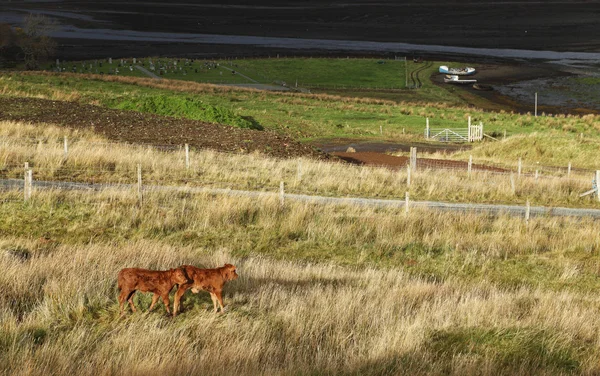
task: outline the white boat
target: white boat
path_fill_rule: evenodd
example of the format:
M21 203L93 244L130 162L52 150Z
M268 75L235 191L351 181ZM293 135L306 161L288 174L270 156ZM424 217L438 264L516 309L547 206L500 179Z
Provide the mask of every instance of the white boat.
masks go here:
M459 68L450 68L447 66L440 66L439 68L439 72L443 74L458 75L471 75L475 74L476 70L476 69L471 67Z
M458 75L446 75L445 79L444 77L444 81L445 83L464 84L473 84L477 82L477 80L475 79L465 79L461 80Z

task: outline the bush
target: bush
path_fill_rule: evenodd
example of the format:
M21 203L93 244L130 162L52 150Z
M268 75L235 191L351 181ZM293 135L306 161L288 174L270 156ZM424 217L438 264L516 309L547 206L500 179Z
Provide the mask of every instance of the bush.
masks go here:
M126 99L118 104L116 108L127 110L133 110L141 112L152 113L165 116L179 117L184 118L212 123L224 124L242 128L261 130L264 128L253 119L249 117L243 117L226 108L203 103L201 100L184 96L174 96L158 95L156 96L150 96Z

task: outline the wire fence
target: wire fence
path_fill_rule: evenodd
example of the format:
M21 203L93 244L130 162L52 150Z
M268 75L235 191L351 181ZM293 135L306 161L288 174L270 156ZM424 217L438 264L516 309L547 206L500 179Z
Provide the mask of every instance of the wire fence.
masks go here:
M442 211L466 213L471 212L483 214L496 215L506 214L516 216L523 216L527 224L531 216L550 216L589 217L600 220L600 209L588 209L530 206L528 201L525 206L492 204L453 203L432 201L410 201L407 193L404 200L396 200L372 198L336 197L329 197L290 193L284 191L282 183L279 192L261 191L250 191L227 189L220 189L200 187L162 186L150 186L138 187L139 202L144 192L174 192L203 193L254 198L278 197L282 206L288 200L299 202L307 202L315 204L334 205L351 205L375 207L404 209L407 214L412 208L421 208ZM110 189L117 190L134 190L136 185L130 184L119 185L103 184L86 185L81 183L64 182L37 181L32 184L37 189L49 189L72 190L94 192ZM0 180L0 188L7 190L20 190L23 186L23 182L18 180ZM0 200L0 203L13 203L21 201L11 197L5 200ZM100 202L92 202L90 204L104 205ZM32 199L26 196L25 201Z
M46 150L61 153L66 157L68 153L68 149L74 146L86 147L89 152L95 147L113 148L117 147L139 152L153 150L167 152L181 152L185 149L185 145L178 144L128 143L84 141L76 138L68 141L64 139L44 137L11 137L0 140L0 146L11 146L16 145L42 147ZM555 166L521 163L520 172L526 174L533 174L537 171L539 176L551 176L562 177L571 174L593 174L595 169L584 168L572 166ZM442 159L417 158L417 166L422 168L450 170L468 170L468 162ZM472 163L472 169L507 174L519 172L519 162L517 161L511 164L483 161ZM239 155L238 153L223 151L214 151L220 153L234 155ZM4 164L0 164L0 168L13 165L5 161ZM386 167L382 165L377 167ZM269 157L276 160L277 158Z
M226 185L242 189L266 189L276 188L279 181L292 182L299 179L301 175L314 180L313 185L302 184L302 190L296 193L323 193L325 188L336 191L334 187L317 183L324 176L316 177L313 170L328 166L324 164L302 169L301 164L290 164L288 160L269 158L275 168L270 169L266 178L258 171L254 174L245 165L229 167L247 177L246 182L242 183L212 176L207 177L203 166L190 159L189 148L184 145L154 144L137 144L88 141L76 138L71 139L51 137L13 137L0 140L0 146L8 147L18 145L31 146L30 155L26 153L7 155L0 164L0 178L22 178L26 162L42 179L99 184L127 184L135 182L137 163L143 164L144 178L155 184L171 183L192 185L215 186ZM511 164L504 164L489 162L458 161L441 159L417 158L413 173L435 174L452 172L453 176L464 178L473 174L478 174L480 183L486 183L487 176L501 175L539 179L564 179L592 186L595 170L568 166L552 166L525 164L518 161ZM109 160L93 161L87 165L69 157L75 155L81 156L95 151L101 154L106 150L117 149L126 150L131 161L117 163ZM163 153L171 158L171 164L163 165L154 161L162 155L150 155L156 152ZM367 171L390 166L361 166L359 171ZM400 169L408 167L411 161L407 158L406 164L394 167ZM240 155L235 153L217 152L210 152L227 155ZM490 185L498 185L499 181L489 181ZM348 194L352 192L342 190L337 194Z

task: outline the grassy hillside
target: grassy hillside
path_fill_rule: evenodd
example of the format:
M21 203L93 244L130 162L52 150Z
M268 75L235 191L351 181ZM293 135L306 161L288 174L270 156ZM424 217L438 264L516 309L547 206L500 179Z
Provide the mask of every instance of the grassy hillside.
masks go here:
M22 178L24 162L33 168L35 180L57 180L102 183L135 183L137 179L137 165L141 164L145 185L169 185L206 186L237 189L277 191L282 180L288 193L346 197L346 196L403 199L407 191L413 200L515 204L522 205L528 200L534 205L600 208L600 203L592 196L580 198L579 194L591 188L591 173L574 171L570 179L562 174L537 179L533 176L513 177L514 192L510 175L476 170L470 175L465 171L420 170L411 172L411 185L407 187L408 173L406 169L394 170L387 168L362 167L339 162L325 162L302 158L279 160L256 154L248 155L226 154L202 150L192 150L189 154L189 170L185 164L184 150L180 149L161 151L152 148L110 143L89 131L70 131L60 127L34 125L18 122L0 122L0 135L3 141L0 151L0 178ZM69 141L69 154L65 159L63 139L66 135Z
M38 192L30 204L9 201L21 196L16 192L3 193L0 208L0 264L4 271L0 291L5 298L0 304L2 372L14 374L38 373L44 370L54 373L98 374L98 369L115 374L154 372L205 374L313 374L322 372L348 374L538 374L597 373L597 311L600 306L594 291L598 290L597 272L598 222L535 218L527 227L520 218L491 218L474 215L454 215L415 211L407 216L398 211L288 204L283 210L277 201L196 195L148 195L142 207L135 206L135 193L104 192L98 194L80 193ZM120 268L133 266L163 269L186 263L210 267L226 262L235 263L242 278L226 286L225 301L230 310L224 315L213 315L208 294L188 295L185 312L175 319L166 319L162 305L152 314L136 313L119 320L114 278ZM134 299L143 311L150 305L148 293Z
M34 190L32 199L24 204L22 190L0 190L0 359L0 374L122 374L431 375L599 374L599 311L600 222L585 218L535 217L528 222L513 216L378 208L286 202L283 207L275 197L248 198L192 192L146 192L140 204L136 190L107 190L95 191ZM25 161L34 170L34 178L101 183L136 183L138 163L142 166L144 184L204 186L275 191L284 180L287 192L328 195L402 198L408 189L410 198L467 202L497 202L599 207L596 200L577 196L590 185L588 177L516 180L514 192L507 174L414 171L408 188L406 171L361 167L304 158L279 160L256 153L243 155L191 150L189 170L182 150L162 151L143 146L113 144L90 129L72 129L50 124L0 121L0 178L22 178ZM468 152L478 159L503 162L522 156L525 161L594 166L599 123L597 117L535 118L504 113L490 113L442 104L419 104L326 95L279 94L188 83L119 77L13 73L0 76L0 96L53 98L113 108L129 103L131 111L165 112L183 118L192 116L188 106L146 107L150 98L161 98L166 104L194 102L226 110L235 118L252 118L265 129L306 139L348 137L363 140L421 140L425 116L434 124L464 124L468 115L495 131L509 130L507 141L483 144ZM161 303L152 313L139 312L119 318L115 275L124 267L165 269L184 264L211 267L234 262L241 277L225 286L226 314L214 316L208 293L186 293L185 311L176 318L167 317ZM135 303L144 311L150 306L151 294L136 294ZM32 108L15 108L1 116L28 116ZM68 156L64 156L63 136L69 139Z
M98 76L34 74L10 74L0 77L0 94L16 96L32 96L62 100L72 100L117 108L125 102L143 103L149 97L159 96L164 99L185 100L191 99L232 112L237 115L250 117L266 128L308 141L316 139L345 138L368 140L403 140L408 136L422 140L426 118L430 119L430 127L465 127L470 115L474 123L484 122L484 133L499 136L506 130L509 135L554 131L558 139L583 133L584 138L597 139L600 128L600 121L597 116L589 115L584 117L572 116L543 117L523 116L502 112L487 112L444 104L416 103L399 103L379 99L359 98L345 98L327 95L309 95L267 92L174 81Z

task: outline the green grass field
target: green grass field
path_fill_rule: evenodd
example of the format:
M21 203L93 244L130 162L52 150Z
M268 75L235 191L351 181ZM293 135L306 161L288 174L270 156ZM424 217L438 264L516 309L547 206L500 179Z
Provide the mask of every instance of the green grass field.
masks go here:
M220 83L241 84L257 82L262 84L285 83L289 86L295 86L297 80L299 86L322 87L405 88L405 73L406 69L404 61L373 59L284 58L220 60L204 60L161 58L139 58L134 65L133 59L114 59L110 64L108 59L70 62L61 63L64 72L117 75L142 77L146 75L134 67L137 65L149 69L153 67L152 73L165 78L207 83ZM55 65L45 65L45 70L55 70ZM240 73L252 79L251 81L236 73Z

